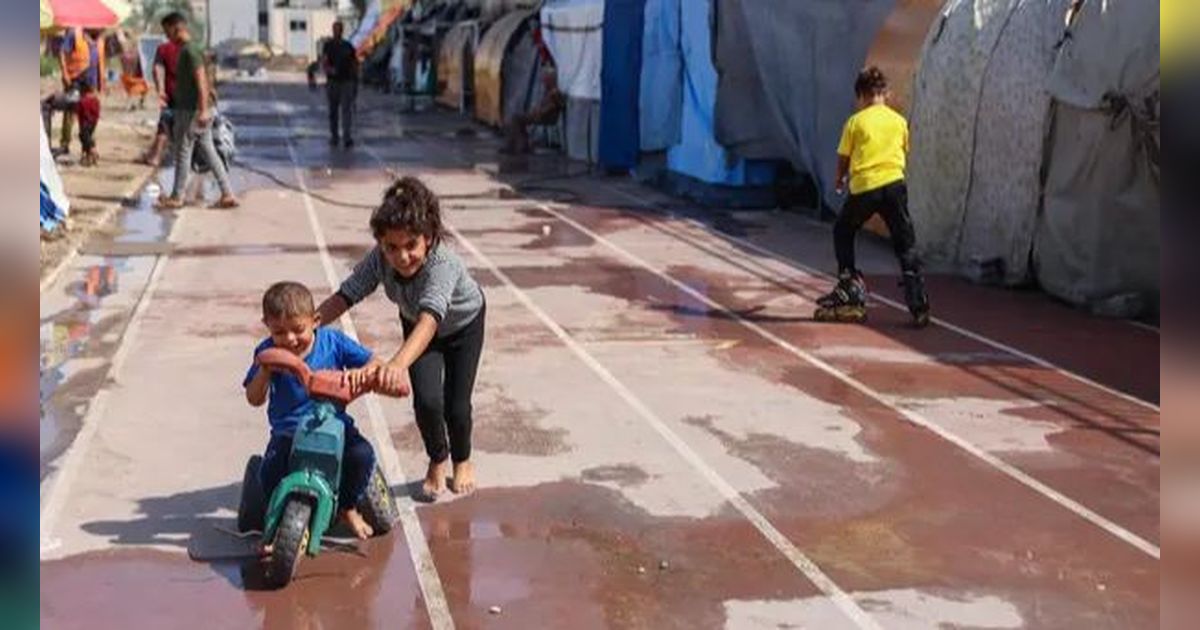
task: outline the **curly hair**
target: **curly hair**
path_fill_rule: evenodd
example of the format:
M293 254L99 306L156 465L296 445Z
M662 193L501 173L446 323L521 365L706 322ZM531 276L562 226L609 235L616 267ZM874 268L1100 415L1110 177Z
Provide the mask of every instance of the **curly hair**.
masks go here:
M388 230L400 230L413 234L425 235L431 248L440 241L444 232L437 196L417 178L406 176L397 180L385 191L382 202L373 212L370 221L370 227L375 238L381 238Z
M883 95L887 92L888 86L887 78L879 68L875 66L871 66L859 72L855 84L855 90L856 96L864 98L871 98Z

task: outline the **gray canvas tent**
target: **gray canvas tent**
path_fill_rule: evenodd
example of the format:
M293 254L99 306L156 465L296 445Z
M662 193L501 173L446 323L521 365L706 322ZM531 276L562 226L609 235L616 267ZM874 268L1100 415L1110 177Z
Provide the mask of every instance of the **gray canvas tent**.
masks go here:
M714 0L716 16L715 65L719 74L714 125L717 141L740 159L787 159L798 172L810 174L828 206L840 205L833 189L837 146L843 124L854 107L853 81L883 23L896 6L896 0L882 0L781 2L777 0Z
M1131 294L1151 298L1157 292L1158 224L1157 187L1142 150L1153 113L1144 112L1146 99L1156 102L1158 67L1157 12L1146 12L1137 0L1088 0L1068 30L1069 0L955 0L947 4L927 38L916 80L910 117L912 136L909 170L910 205L923 254L973 276L985 269L991 280L1013 285L1035 280L1051 293L1076 304L1099 304L1117 298L1134 310L1145 300L1123 300ZM1135 104L1118 112L1109 102Z
M1160 186L1158 172L1159 120L1159 11L1138 0L1090 0L1084 4L1060 50L1048 86L1054 101L1047 155L1043 208L1035 240L1034 257L1038 280L1046 290L1073 303L1094 305L1118 315L1133 315L1143 308L1155 310L1160 286Z
M910 117L911 135L909 174L910 207L924 256L966 270L975 262L987 261L1008 285L1026 281L1040 198L1040 172L1051 101L1046 84L1054 63L1056 42L1060 41L1070 0L951 0L928 35L916 78Z

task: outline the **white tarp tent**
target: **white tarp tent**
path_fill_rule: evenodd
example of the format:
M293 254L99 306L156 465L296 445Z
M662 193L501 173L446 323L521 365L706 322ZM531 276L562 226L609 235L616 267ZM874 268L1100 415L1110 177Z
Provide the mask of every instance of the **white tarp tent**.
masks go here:
M556 62L560 89L569 96L582 99L599 100L601 95L601 83L600 74L602 57L604 8L604 0L550 0L542 9L540 15L543 39Z
M603 44L604 0L548 0L541 9L540 16L542 38L555 62L559 89L568 96L564 120L564 148L570 158L592 162L598 161L601 84L601 68Z
M1159 11L1140 0L1090 0L1084 3L1060 50L1048 86L1055 101L1047 152L1043 210L1038 224L1034 252L1038 280L1046 290L1073 303L1097 306L1116 315L1134 315L1146 305L1155 310L1160 284L1160 186L1158 173L1160 62Z

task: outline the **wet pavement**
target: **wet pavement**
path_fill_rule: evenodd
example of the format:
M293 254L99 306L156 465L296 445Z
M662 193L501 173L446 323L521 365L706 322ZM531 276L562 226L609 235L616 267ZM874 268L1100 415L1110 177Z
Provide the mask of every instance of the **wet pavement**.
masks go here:
M929 279L934 309L945 324L915 331L896 307L895 269L886 244L864 237L860 254L876 296L867 326L815 325L809 317L832 264L828 228L791 213L698 210L624 179L606 178L552 155L500 159L494 135L447 111L400 115L381 94L363 94L358 148L332 150L325 141L323 99L297 83L235 84L223 89L223 107L237 126L240 152L234 180L245 206L232 212L192 207L171 218L139 205L127 210L119 233L89 243L69 271L42 296L42 621L51 627L462 627L695 628L821 627L1149 628L1158 626L1158 333L1118 321L1095 319L1036 294L981 288L945 276ZM372 246L366 222L391 173L417 173L441 195L454 246L484 287L488 301L487 341L475 396L475 457L482 488L472 496L407 507L411 525L349 551L337 548L301 565L299 580L280 592L263 591L257 561L193 562L186 550L219 543L234 520L243 463L266 441L265 418L244 403L239 384L262 331L258 312L261 290L278 279L298 279L322 298ZM392 470L397 493L405 497L426 465L408 401L381 399L350 408ZM352 327L368 347L390 355L401 343L394 306L376 295L352 311Z

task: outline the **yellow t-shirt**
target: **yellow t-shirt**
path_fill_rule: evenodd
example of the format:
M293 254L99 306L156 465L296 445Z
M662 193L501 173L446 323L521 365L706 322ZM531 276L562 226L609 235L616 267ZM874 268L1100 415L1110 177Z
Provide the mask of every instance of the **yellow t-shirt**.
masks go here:
M905 118L886 105L871 105L853 115L846 123L838 149L839 155L850 158L850 194L857 194L876 189L903 179L908 148L908 127Z

